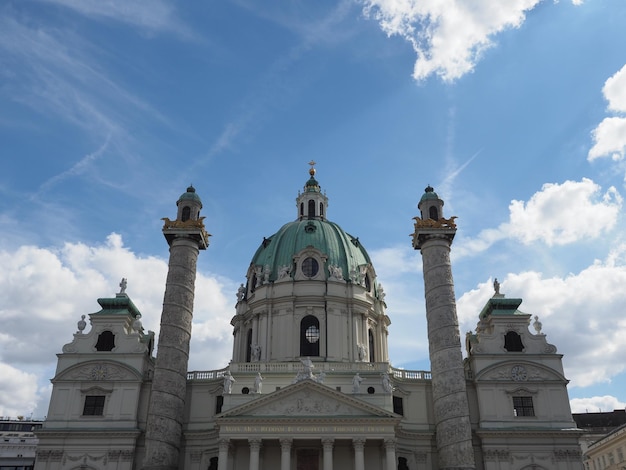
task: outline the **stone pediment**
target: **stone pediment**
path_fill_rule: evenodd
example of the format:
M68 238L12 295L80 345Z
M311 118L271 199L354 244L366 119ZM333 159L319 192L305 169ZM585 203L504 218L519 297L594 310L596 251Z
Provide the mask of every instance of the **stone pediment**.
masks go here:
M53 380L53 382L70 380L71 381L91 381L95 382L126 381L134 381L142 379L142 374L130 367L121 363L110 361L91 361L78 364L62 371Z
M230 410L222 414L220 418L227 418L244 417L248 418L261 417L269 418L273 417L288 418L292 417L307 418L329 418L333 417L340 418L344 417L359 418L400 418L395 414L344 394L336 391L326 386L309 380L305 380L292 385Z
M521 384L526 383L552 381L562 382L567 380L558 372L551 368L535 363L524 361L509 361L498 363L486 368L476 375L475 381L505 381L509 382L513 381Z

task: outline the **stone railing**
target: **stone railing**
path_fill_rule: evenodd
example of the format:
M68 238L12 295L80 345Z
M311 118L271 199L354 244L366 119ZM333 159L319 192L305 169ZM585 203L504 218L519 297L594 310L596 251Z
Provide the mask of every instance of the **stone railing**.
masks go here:
M431 371L414 371L394 368L387 363L378 363L360 362L356 363L346 362L314 362L314 371L319 372L324 371L326 374L358 372L363 373L371 372L380 373L388 373L396 379L411 381L431 381ZM213 380L223 378L224 374L227 370L233 373L255 373L260 372L275 373L296 374L304 369L301 362L250 362L248 363L232 363L227 367L222 369L209 371L192 371L187 373L187 380Z

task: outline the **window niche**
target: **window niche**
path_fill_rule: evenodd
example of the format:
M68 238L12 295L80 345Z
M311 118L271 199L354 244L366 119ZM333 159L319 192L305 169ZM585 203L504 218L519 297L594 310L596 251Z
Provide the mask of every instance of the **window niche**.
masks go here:
M251 362L252 358L252 333L253 333L252 329L249 329L247 333L246 342L246 362Z
M293 260L295 267L293 275L294 282L295 281L325 280L327 272L326 265L328 257L312 246L308 246L293 256ZM310 227L315 229L315 225L311 223Z
M96 351L103 352L112 351L115 347L115 337L114 333L108 330L105 330L99 334L95 347Z
M320 340L320 334L319 321L314 315L308 315L302 319L300 327L300 356L319 356L320 346L319 348Z
M181 220L184 222L190 219L191 215L191 210L189 206L185 206L182 211Z
M309 257L302 262L302 271L304 275L309 278L315 277L319 271L319 263L315 258Z
M522 342L521 337L517 332L513 331L508 331L504 337L504 348L509 352L523 352L524 346Z
M369 362L375 362L375 349L374 336L372 330L373 329L368 329L368 335L369 355Z

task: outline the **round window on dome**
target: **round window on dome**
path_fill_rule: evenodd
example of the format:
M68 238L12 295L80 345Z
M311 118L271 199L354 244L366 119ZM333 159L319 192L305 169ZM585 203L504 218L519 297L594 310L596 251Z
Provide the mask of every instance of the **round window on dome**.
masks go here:
M319 268L319 264L316 259L310 257L305 259L302 263L302 270L303 274L307 277L313 277L318 274Z
M318 327L314 325L308 327L305 332L305 336L308 342L311 343L317 343L319 340L320 336L320 332Z

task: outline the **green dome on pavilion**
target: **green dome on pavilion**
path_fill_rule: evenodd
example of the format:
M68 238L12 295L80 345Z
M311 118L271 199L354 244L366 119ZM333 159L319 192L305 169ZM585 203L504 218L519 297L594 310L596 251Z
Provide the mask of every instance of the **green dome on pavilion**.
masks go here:
M177 202L177 206L180 202L185 201L194 201L198 203L202 206L201 200L195 189L191 184L187 189L185 193L182 194L179 198Z

